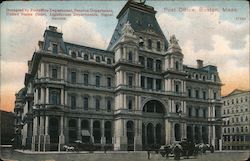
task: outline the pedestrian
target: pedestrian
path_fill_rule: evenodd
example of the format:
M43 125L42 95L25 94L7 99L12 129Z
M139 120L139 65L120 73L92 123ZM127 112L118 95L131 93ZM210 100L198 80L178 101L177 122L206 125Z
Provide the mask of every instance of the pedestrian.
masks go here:
M147 149L147 154L149 161L150 159L150 154L151 156L150 151L149 147L148 146Z
M210 145L210 152L213 153L214 153L214 147L211 143Z
M180 160L181 149L180 148L177 144L174 148L174 160Z

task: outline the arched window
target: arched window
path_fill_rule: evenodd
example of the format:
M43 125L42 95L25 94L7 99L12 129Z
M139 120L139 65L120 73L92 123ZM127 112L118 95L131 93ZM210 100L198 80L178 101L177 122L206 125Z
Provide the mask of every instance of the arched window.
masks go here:
M76 130L77 124L75 119L70 119L69 122L69 126L68 124L69 128L69 142L72 143L77 139L77 135L76 132L77 128Z
M155 131L156 137L156 144L157 144L161 145L162 141L162 128L161 124L157 124L156 127Z
M96 56L96 62L100 62L100 57L98 56Z
M181 133L180 129L180 125L179 124L175 124L174 128L175 136L175 141L181 141L181 134L180 131Z
M152 49L152 40L150 39L148 39L148 49Z
M128 146L128 150L133 150L134 148L133 144L134 146L134 125L133 121L128 121L126 125L127 131L127 138Z
M88 54L84 54L84 60L88 60L89 58Z
M82 56L80 51L76 52L78 53L78 57L82 57Z
M110 121L106 121L105 124L105 134L104 135L106 139L106 144L112 144L112 126Z
M101 133L100 122L98 121L94 121L93 124L93 131L94 143L101 143Z
M49 128L50 142L53 143L58 143L59 141L59 122L57 118L53 117L49 119Z

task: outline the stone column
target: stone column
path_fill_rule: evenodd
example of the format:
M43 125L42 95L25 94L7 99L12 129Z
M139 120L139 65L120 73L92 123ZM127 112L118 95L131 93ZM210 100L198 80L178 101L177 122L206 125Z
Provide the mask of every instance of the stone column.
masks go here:
M104 150L104 147L106 143L105 132L105 124L104 126L105 121L103 120L101 120L101 142L102 150Z
M64 68L64 73L65 73L64 75L64 79L67 83L68 78L67 71L68 70L66 65Z
M142 121L140 120L135 120L135 129L134 144L134 150L137 151L142 150Z
M46 116L45 119L45 131L44 142L44 146L43 151L49 151L50 149L50 143L49 128L49 116Z
M81 120L82 119L78 118L78 122L77 126L78 124L77 133L77 139L80 140L81 140Z
M61 105L64 105L64 89L62 87L61 92Z
M44 137L44 121L43 116L40 116L39 132L38 145L38 151L41 151L42 147L43 149Z
M64 78L64 66L61 66L61 74L60 72L61 80L65 79Z
M46 91L46 104L49 104L49 88L47 86Z
M46 63L46 73L45 71L46 75L46 78L49 78L49 65L50 64Z
M165 119L165 128L166 140L165 138L166 144L168 144L172 143L173 139L174 139L172 135L172 131L174 130L172 127L171 122L167 119Z
M68 127L69 129L68 124L68 118L66 115L64 118L64 130L65 140L65 144L68 144L69 140L69 132Z
M153 90L156 90L156 80L157 79L153 78Z
M38 135L37 131L38 125L38 119L35 115L33 122L33 132L32 141L32 145L31 149L32 151L36 151L37 141L38 143L38 138L37 133Z
M187 138L187 133L186 135L187 127L185 122L184 122L180 125L182 125L181 136L181 140L185 138Z
M45 104L45 90L42 86L41 89L41 104Z
M123 94L123 109L127 109L126 94Z
M42 61L41 66L40 72L41 70L40 74L40 78L43 78L45 75L44 67L44 63Z
M65 92L64 99L64 105L67 106L68 104L68 93L65 89L64 91Z
M94 143L93 132L93 119L90 119L90 138L92 143Z
M59 140L58 151L60 151L65 143L64 130L64 116L62 115L60 119L60 133Z

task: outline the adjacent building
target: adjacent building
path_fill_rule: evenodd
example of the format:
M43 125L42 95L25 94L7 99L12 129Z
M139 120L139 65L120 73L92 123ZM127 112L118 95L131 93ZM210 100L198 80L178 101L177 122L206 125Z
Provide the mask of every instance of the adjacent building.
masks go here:
M14 139L15 129L14 123L15 119L15 116L13 112L9 112L0 110L0 123L1 127L0 128L1 136L1 140L0 144L3 145L12 145L14 140L13 137Z
M110 42L106 50L94 48L63 41L63 33L58 31L56 27L50 26L45 30L42 41L38 42L39 50L34 52L32 59L28 63L28 71L25 75L24 88L17 94L16 111L20 111L20 127L23 146L30 148L34 151L61 150L62 145L72 145L76 140L80 140L84 143L93 143L97 149L101 149L105 146L114 150L141 150L148 146L159 144L168 144L185 138L198 143L210 143L218 147L221 136L221 83L216 65L203 65L203 60L197 60L197 67L191 67L183 64L184 55L175 36L171 35L168 41L164 35L155 17L156 12L154 8L143 3L128 1L117 16L118 22Z
M250 91L246 91L237 89L222 98L223 102L222 110L223 112L222 116L223 118L223 127L222 131L223 135L223 149L228 150L241 150L250 149L250 119L249 121L250 113Z

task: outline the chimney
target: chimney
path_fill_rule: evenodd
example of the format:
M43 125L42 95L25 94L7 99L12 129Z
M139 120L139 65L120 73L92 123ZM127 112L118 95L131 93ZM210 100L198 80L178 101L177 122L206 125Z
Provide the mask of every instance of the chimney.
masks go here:
M203 60L198 59L197 61L196 59L197 63L197 68L202 68L203 66Z
M49 26L49 30L55 32L57 32L57 27L53 26Z

